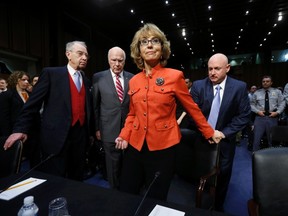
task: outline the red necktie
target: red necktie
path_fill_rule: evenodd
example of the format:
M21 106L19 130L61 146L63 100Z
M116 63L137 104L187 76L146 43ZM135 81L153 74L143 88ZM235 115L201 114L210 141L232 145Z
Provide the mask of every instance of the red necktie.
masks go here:
M120 102L122 103L123 99L123 89L121 83L119 79L119 75L116 75L116 88Z

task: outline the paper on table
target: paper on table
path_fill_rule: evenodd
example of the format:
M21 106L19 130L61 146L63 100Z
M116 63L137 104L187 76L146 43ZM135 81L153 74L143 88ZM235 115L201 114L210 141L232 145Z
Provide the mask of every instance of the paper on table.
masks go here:
M170 208L159 205L156 205L152 211L149 215L150 216L184 216L185 214L185 212L184 212Z
M27 179L15 184L11 186L7 189L1 193L0 194L0 199L5 200L9 200L32 188L33 188L42 183L46 181L46 179L39 179L31 177Z

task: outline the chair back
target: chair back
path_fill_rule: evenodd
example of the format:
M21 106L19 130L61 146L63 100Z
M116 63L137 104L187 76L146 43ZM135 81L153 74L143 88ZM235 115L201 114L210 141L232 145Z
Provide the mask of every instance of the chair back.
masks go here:
M5 150L4 151L3 146L7 138L8 137L0 137L0 177L5 177L19 172L20 170L21 163L22 157L23 144L22 141L19 140L14 143L9 149Z
M176 174L180 177L184 179L192 184L194 184L196 189L195 206L201 208L211 208L214 203L215 194L215 190L217 183L217 177L219 173L219 145L213 144L209 144L203 137L200 133L191 130L185 129L181 129L182 137L180 144L177 146L176 163Z
M276 146L280 145L284 146L283 145L287 146L288 144L288 126L286 125L279 125L272 127L270 130L270 138L273 144L273 146L276 145Z
M253 198L254 202L258 204L258 215L263 216L283 216L288 214L288 185L287 181L288 177L288 147L275 147L259 150L253 153L252 160L253 191Z

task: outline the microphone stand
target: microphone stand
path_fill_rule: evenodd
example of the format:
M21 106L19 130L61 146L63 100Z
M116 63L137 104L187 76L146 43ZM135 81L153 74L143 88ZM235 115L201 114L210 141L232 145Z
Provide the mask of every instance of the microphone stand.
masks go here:
M26 172L11 183L10 185L12 185L19 181L21 179L26 176L31 172L37 168L42 165L47 161L53 157L54 157L54 154L50 154L48 157L33 167ZM0 190L0 194L7 190L10 186L6 187L4 189Z
M134 215L135 216L137 216L138 215L141 208L145 199L146 199L146 197L148 194L152 186L158 177L159 177L160 173L158 170L155 174L155 175L152 181L149 185L149 186L144 195Z

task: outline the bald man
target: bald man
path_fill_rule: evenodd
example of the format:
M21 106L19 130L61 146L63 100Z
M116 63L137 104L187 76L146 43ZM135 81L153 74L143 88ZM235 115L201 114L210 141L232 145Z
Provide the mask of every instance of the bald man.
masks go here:
M225 135L225 138L220 141L220 172L216 189L215 209L219 211L224 211L224 203L228 188L229 183L231 176L236 143L236 134L244 128L249 123L251 110L247 90L247 85L243 82L232 78L226 75L230 69L230 64L228 63L228 59L224 54L218 53L210 58L208 62L208 77L204 79L195 81L193 83L191 93L194 100L198 105L208 120L213 99L216 92L215 88L218 84L220 87L220 92L221 104L215 128L220 131Z
M105 153L106 169L108 182L110 183L111 188L117 189L119 186L119 178L121 169L122 157L123 151L115 148L115 141L121 130L129 110L129 105L128 84L133 75L134 74L124 71L124 67L126 58L125 52L119 47L113 47L108 52L108 61L110 68L104 71L98 72L93 75L93 90L96 133L96 138L102 142ZM119 79L123 89L123 98L119 99L116 88L116 81L117 75L119 75Z

